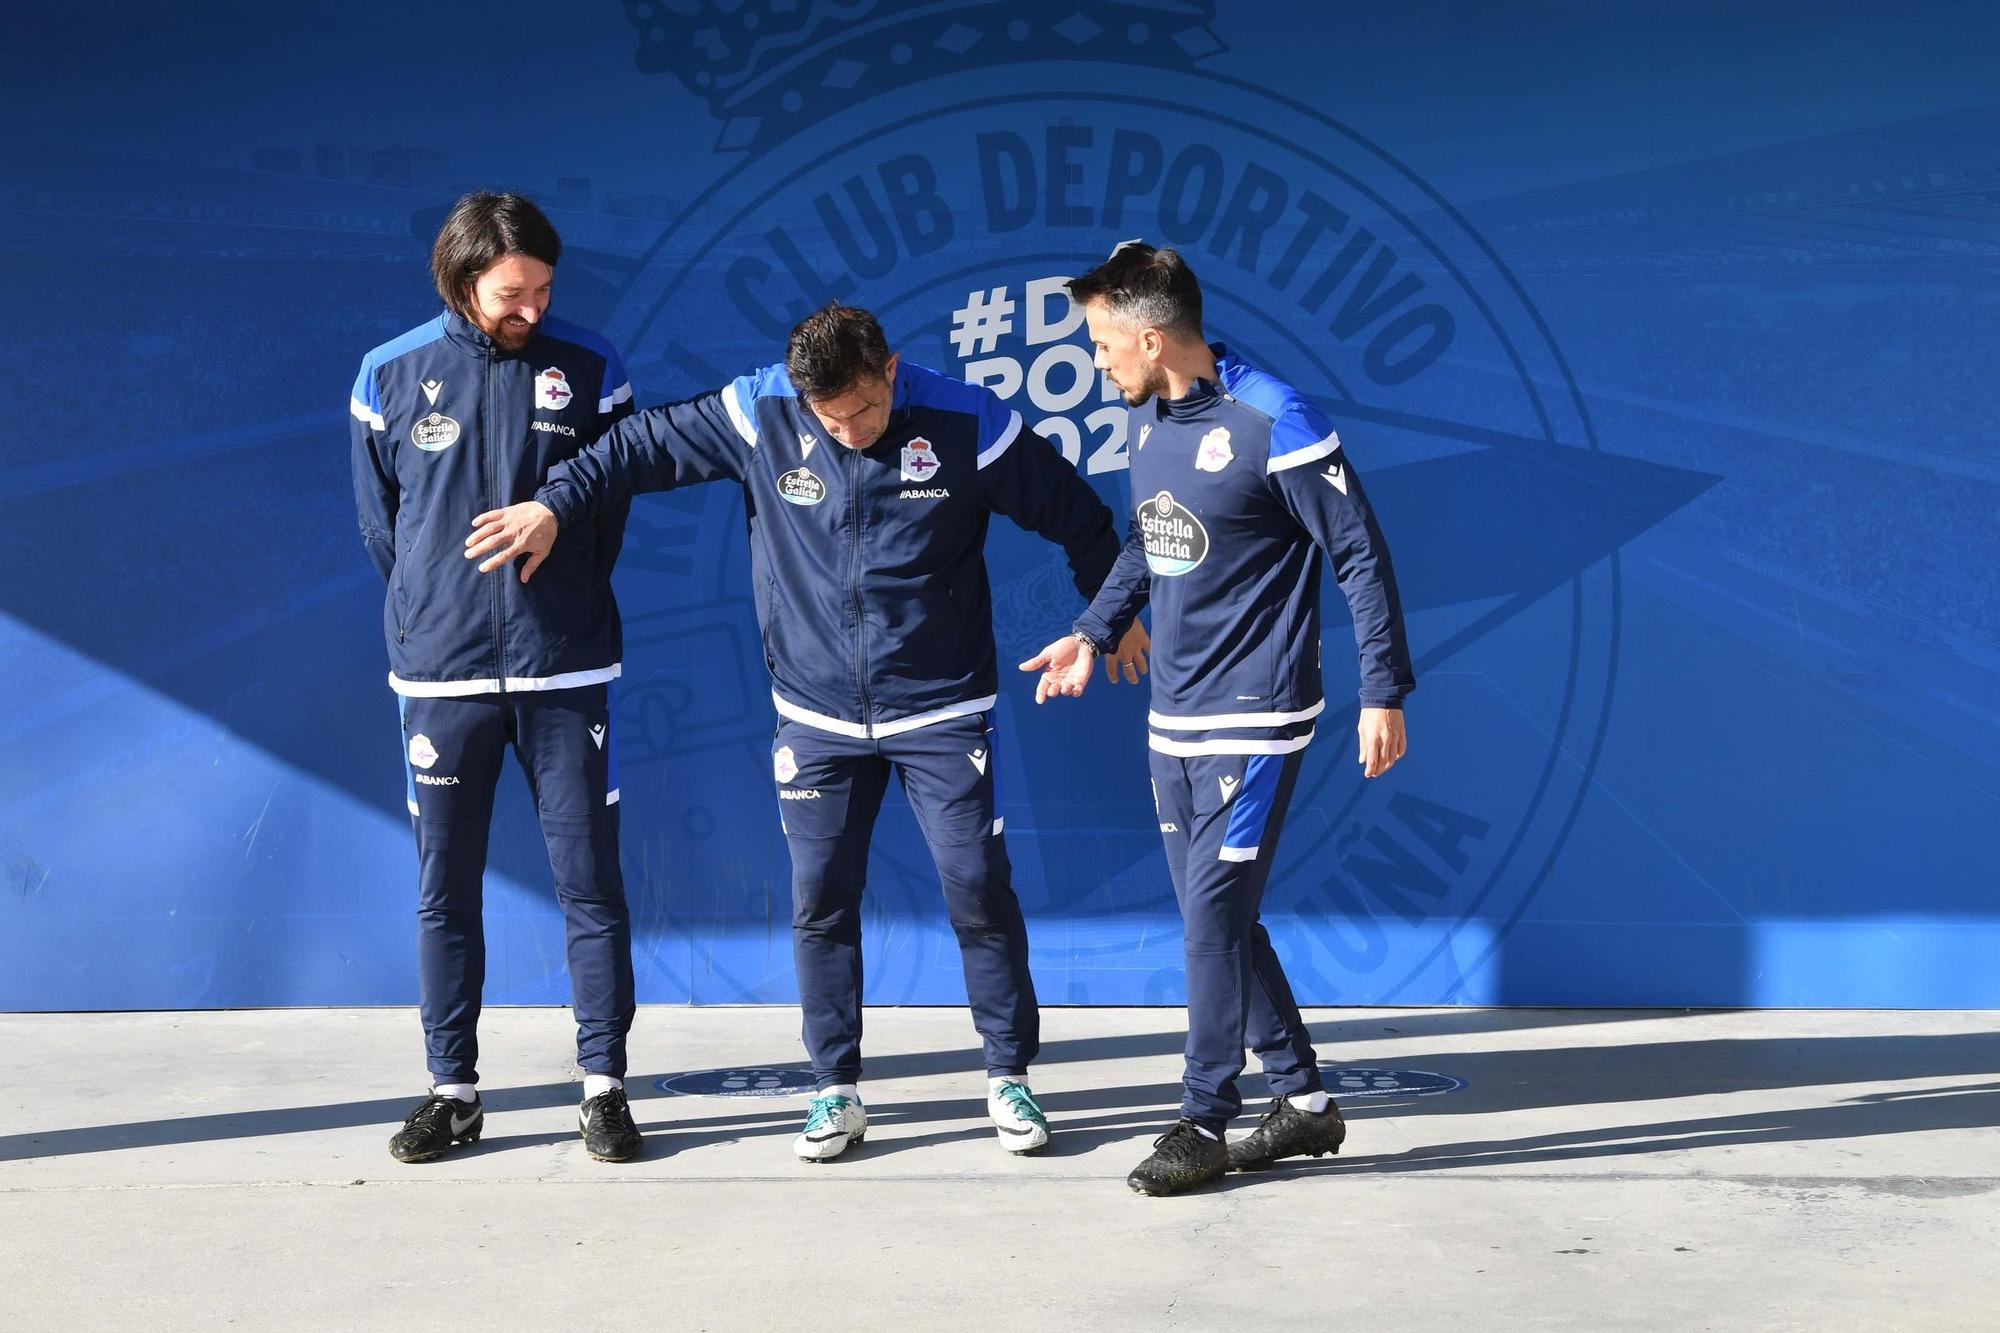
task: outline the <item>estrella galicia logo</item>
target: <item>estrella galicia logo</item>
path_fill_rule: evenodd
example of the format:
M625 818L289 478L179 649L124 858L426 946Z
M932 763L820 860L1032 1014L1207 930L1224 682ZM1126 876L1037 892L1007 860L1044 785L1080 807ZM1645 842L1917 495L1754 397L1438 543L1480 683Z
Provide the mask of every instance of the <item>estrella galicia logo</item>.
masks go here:
M1170 492L1163 490L1139 507L1138 514L1148 566L1154 574L1166 577L1184 576L1200 564L1208 552L1208 534L1197 516L1176 501Z
M822 480L805 467L801 466L783 474L777 479L780 497L789 503L800 506L812 506L820 504L826 496L826 488Z
M631 5L641 68L675 76L714 113L719 151L741 155L664 230L628 283L605 331L619 346L656 348L685 378L655 386L664 394L709 391L742 368L770 362L795 322L832 299L872 308L909 359L986 386L1100 488L1130 466L1132 414L1099 372L1063 283L1133 236L1180 249L1202 278L1209 336L1311 397L1340 428L1342 468L1330 487L1362 476L1394 546L1420 681L1412 757L1386 781L1366 782L1331 742L1309 750L1292 805L1316 816L1294 822L1271 882L1272 928L1300 996L1318 1003L1431 1003L1487 997L1497 949L1550 875L1595 775L1616 674L1622 544L1661 516L1631 460L1605 463L1581 391L1525 287L1459 209L1365 132L1299 100L1203 68L1233 23L1205 0L1169 8L1095 0L1045 7L970 0L950 6L788 5L775 0L687 0L707 40L689 44L648 5ZM1073 592L1057 561L994 556L992 602L997 637L1032 648L1068 617ZM1153 502L1147 561L1156 575L1185 574L1212 535ZM1328 583L1325 735L1353 725L1351 646ZM661 596L695 606L743 583L742 550L715 546L691 577L660 581ZM1582 474L1635 501L1614 520L1554 509L1554 478ZM1056 913L1113 910L1108 880L1050 883ZM1172 1003L1183 972L1176 947L1146 953L1146 1003ZM1510 526L1520 559L1490 559L1495 493L1535 521ZM701 718L703 734L766 762L760 726ZM726 487L698 490L703 531L736 531L740 509ZM885 1002L920 969L902 960L870 987ZM1479 728L1426 727L1462 707L1476 710ZM1130 947L1104 945L1104 964L1130 976ZM1079 976L1098 966L1089 949L1076 954Z
M434 411L414 423L411 433L412 442L421 450L433 452L445 450L460 438L460 424L454 419Z

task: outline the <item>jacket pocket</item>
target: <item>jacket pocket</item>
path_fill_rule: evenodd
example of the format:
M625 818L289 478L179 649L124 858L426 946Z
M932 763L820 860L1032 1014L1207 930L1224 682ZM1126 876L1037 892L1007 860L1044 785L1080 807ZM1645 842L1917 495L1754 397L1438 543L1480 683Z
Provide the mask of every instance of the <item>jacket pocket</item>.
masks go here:
M778 658L782 653L782 624L789 611L781 595L775 578L766 577L760 613L760 628L767 669L775 678Z
M390 604L396 628L396 637L399 644L406 642L410 625L404 578L408 555L397 561L392 572L390 588Z

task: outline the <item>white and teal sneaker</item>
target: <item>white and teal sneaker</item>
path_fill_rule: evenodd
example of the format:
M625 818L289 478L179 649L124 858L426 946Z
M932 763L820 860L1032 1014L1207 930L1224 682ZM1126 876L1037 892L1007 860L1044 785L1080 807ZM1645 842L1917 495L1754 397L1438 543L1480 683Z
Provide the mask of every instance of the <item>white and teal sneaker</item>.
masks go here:
M1051 1136L1047 1120L1025 1081L1009 1078L991 1082L989 1094L989 1115L1003 1147L1012 1154L1034 1153L1047 1145Z
M857 1097L838 1090L828 1090L812 1099L804 1131L794 1140L793 1148L797 1157L806 1162L826 1162L838 1157L850 1147L863 1141L867 1126L865 1110Z

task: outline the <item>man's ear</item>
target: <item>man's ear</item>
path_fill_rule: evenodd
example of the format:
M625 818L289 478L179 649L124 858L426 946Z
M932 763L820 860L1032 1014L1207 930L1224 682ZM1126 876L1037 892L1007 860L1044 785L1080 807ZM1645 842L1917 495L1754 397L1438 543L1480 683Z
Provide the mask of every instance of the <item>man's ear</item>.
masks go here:
M892 353L886 362L884 368L884 378L893 386L899 361L899 355Z

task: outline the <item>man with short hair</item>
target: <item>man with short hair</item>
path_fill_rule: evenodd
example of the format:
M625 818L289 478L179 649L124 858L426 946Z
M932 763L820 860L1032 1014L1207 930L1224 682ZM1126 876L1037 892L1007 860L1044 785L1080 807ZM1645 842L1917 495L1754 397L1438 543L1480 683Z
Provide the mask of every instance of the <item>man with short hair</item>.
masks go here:
M1093 595L1119 553L1111 513L1051 443L1029 430L991 391L912 365L893 354L873 314L835 304L811 314L792 331L785 362L739 378L721 390L640 413L552 474L533 502L478 516L467 552L494 568L525 555L532 562L602 508L634 493L725 479L746 489L754 596L779 719L772 765L793 865L795 963L817 1093L793 1151L805 1161L830 1161L864 1138L868 1120L858 1091L862 1021L861 899L871 832L892 769L905 787L939 872L988 1071L988 1111L1003 1147L1018 1154L1046 1145L1049 1126L1026 1081L1039 1042L1039 1015L994 785L996 666L984 543L994 512L1063 546L1080 592ZM1145 631L1135 628L1106 669L1144 670Z
M1166 856L1184 921L1188 1033L1181 1118L1127 1179L1142 1194L1175 1194L1288 1156L1337 1152L1346 1131L1323 1085L1307 1030L1258 911L1303 753L1323 709L1319 636L1320 556L1324 552L1352 612L1360 660L1359 759L1369 779L1389 769L1406 751L1401 701L1415 684L1388 548L1330 421L1297 390L1203 338L1200 284L1177 252L1129 241L1095 270L1067 284L1072 300L1083 307L1097 364L1129 405L1134 520L1120 560L1071 634L1021 666L1042 672L1036 698L1082 694L1092 663L1151 598L1155 635L1148 757ZM1242 1108L1237 1086L1247 1043L1261 1061L1275 1101L1252 1135L1226 1145L1225 1126Z
M642 1145L621 1085L635 1003L629 917L619 861L617 786L609 685L621 671L621 624L610 581L623 538L625 509L609 504L527 565L520 576L476 570L462 558L465 518L535 493L550 470L632 411L630 386L617 353L603 337L546 315L561 240L540 209L520 195L477 192L458 200L435 239L431 269L446 312L367 354L351 395L353 476L364 542L388 586L384 617L393 688L401 707L407 792L419 857L419 983L432 1091L391 1139L391 1154L404 1163L433 1160L482 1134L476 1034L485 969L482 893L489 826L505 749L513 746L534 795L564 918L584 1094L578 1117L586 1151L598 1160L627 1161Z

